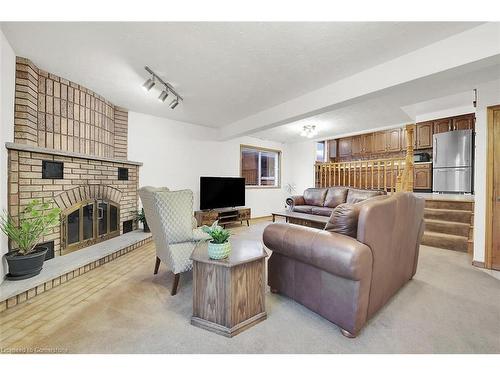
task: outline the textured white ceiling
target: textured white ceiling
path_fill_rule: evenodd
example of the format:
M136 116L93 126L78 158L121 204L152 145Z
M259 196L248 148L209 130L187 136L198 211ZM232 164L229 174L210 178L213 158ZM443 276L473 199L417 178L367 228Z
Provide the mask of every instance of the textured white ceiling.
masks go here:
M136 111L212 127L223 126L326 85L340 79L478 25L478 23L442 22L411 23L377 22L345 23L133 23L1 23L2 29L17 55L29 58L39 67L79 83L104 96L114 103ZM147 75L143 68L146 64L174 85L186 100L174 110L156 100L158 92L144 94L140 87ZM398 109L389 113L396 118L401 117ZM373 110L377 112L382 109L373 104Z
M263 139L291 143L305 140L300 135L301 130L304 125L316 125L319 131L317 139L322 139L360 132L370 129L389 127L414 122L417 117L428 114L436 113L457 108L463 109L468 107L472 110L472 91L477 84L493 81L500 79L500 55L476 62L461 67L407 83L378 93L372 96L321 114L252 134Z

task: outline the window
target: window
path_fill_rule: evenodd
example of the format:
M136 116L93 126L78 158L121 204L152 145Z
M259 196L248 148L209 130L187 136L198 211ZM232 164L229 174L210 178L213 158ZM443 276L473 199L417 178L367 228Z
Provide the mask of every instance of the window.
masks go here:
M321 141L316 143L316 161L319 162L324 162L325 160L325 149L326 151L325 145L325 141Z
M277 150L274 150L241 145L241 177L245 177L245 185L251 187L280 187L280 162L281 152Z

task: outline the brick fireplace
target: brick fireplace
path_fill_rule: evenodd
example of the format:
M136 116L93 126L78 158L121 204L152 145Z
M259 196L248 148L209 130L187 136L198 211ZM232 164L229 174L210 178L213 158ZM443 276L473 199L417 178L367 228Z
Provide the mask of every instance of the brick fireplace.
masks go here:
M136 228L134 220L137 209L138 174L141 163L127 160L127 139L128 113L126 109L115 106L104 98L86 88L40 69L27 59L18 57L16 63L16 84L14 134L14 142L6 144L8 151L9 185L9 211L15 220L30 201L34 199L51 202L62 209L61 224L45 237L42 242L54 242L54 255L62 255L123 234L124 228Z

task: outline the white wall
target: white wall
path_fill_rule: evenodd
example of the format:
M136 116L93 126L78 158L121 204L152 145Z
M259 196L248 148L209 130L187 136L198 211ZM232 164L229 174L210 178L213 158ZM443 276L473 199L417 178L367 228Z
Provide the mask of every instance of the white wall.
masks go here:
M129 112L128 136L129 138L128 155L129 160L139 161L144 163L139 172L139 186L149 185L156 186L166 186L172 189L192 189L195 197L194 208L199 209L199 176L239 176L240 164L240 144L245 144L282 150L282 186L288 182L286 170L287 151L281 143L265 141L251 137L243 137L227 141L216 141L217 133L215 129L167 119L135 112ZM286 192L282 189L246 189L246 206L251 208L253 217L269 216L273 210L283 209Z
M476 112L476 137L475 142L476 146L475 153L475 174L474 178L475 188L475 204L474 227L474 252L473 259L478 262L485 262L485 256L486 207L486 181L487 155L487 107L500 104L500 81L495 81L477 86L478 94L478 104Z
M315 186L314 175L314 169L316 149L316 141L307 140L307 141L289 144L287 146L287 151L288 155L287 162L287 167L289 182L296 186L296 191L292 194L297 195L301 195L305 189Z
M7 168L7 150L5 147L5 142L12 142L14 130L13 124L14 116L15 69L15 55L10 45L3 34L0 29L0 211L7 210L7 183L8 179ZM0 255L2 259L0 263L0 282L2 282L7 269L3 254L7 252L8 246L7 236L0 232Z

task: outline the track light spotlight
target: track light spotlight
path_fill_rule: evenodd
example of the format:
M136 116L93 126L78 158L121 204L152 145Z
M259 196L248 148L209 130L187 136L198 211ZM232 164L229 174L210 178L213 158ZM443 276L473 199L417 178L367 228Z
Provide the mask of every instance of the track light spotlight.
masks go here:
M143 90L146 92L150 90L155 84L154 79L150 78L142 85Z
M158 98L159 101L164 103L167 98L169 94L168 90L166 89L164 90L163 90Z
M173 109L179 104L179 102L178 98L174 99L170 104L170 108Z

